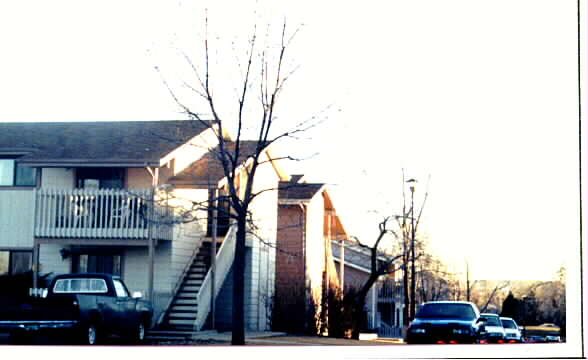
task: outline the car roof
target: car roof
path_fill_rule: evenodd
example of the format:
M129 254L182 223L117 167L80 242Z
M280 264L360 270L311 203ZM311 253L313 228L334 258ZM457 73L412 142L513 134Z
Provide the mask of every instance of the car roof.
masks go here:
M471 302L463 301L428 301L430 302L426 302L422 305L429 304L461 304L476 305Z
M494 313L482 313L479 315L483 316L487 316L485 317L490 316L499 317L499 315Z

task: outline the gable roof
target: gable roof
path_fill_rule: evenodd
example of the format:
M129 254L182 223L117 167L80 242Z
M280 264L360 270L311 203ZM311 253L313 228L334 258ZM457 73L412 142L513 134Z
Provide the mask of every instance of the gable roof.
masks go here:
M121 167L158 166L161 159L176 148L210 127L200 122L182 120L172 121L72 122L0 123L0 154L25 154L17 160L21 164L31 166L117 166Z
M297 183L290 181L292 182L279 182L279 191L278 196L280 200L290 200L307 201L312 199L325 185L321 183Z
M199 159L178 174L169 178L168 182L175 185L186 185L207 186L211 184L216 184L225 177L225 173L219 158L219 146L209 151ZM243 164L250 156L256 152L258 141L240 140L240 155L237 164ZM236 142L225 142L227 147L227 151L232 153L235 149Z

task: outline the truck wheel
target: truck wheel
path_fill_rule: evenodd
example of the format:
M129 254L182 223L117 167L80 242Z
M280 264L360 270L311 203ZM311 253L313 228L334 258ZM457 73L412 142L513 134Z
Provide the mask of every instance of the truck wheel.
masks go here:
M91 323L84 327L83 326L80 336L81 343L84 345L95 345L99 343L99 332L98 327L94 324L96 323Z
M140 344L144 342L145 338L146 330L145 321L141 320L135 329L134 333L132 337L132 341L137 344Z

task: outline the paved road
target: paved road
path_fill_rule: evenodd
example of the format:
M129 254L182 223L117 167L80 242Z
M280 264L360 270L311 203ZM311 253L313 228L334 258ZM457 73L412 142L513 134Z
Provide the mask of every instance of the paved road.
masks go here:
M338 339L325 337L297 336L283 335L285 336L259 337L246 339L246 344L250 345L271 346L314 346L318 345L359 346L398 345L402 343L397 340L387 339L365 340L360 340ZM216 346L226 346L230 345L230 340L220 337L214 338L177 341L157 341L159 340L146 341L144 345L152 345L175 346L179 345L196 346L205 346L209 345ZM62 339L57 339L44 336L35 336L32 340L30 345L73 345ZM120 339L109 339L104 345L114 346L117 345L129 345ZM0 345L6 345L10 344L9 338L7 334L0 333Z

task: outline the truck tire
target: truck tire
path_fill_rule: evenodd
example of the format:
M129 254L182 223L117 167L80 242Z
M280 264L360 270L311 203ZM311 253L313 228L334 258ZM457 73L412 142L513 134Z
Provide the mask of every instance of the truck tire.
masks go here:
M87 325L81 328L80 339L81 344L86 345L97 345L100 341L100 334L99 329L95 322L92 322Z
M145 320L141 319L137 325L132 336L132 342L136 344L141 344L144 342L146 333L146 324Z

